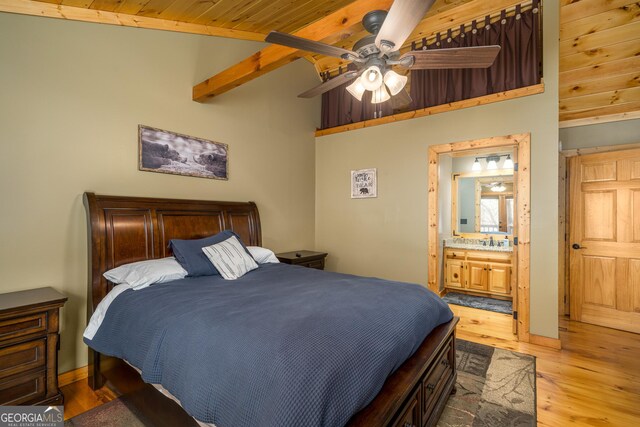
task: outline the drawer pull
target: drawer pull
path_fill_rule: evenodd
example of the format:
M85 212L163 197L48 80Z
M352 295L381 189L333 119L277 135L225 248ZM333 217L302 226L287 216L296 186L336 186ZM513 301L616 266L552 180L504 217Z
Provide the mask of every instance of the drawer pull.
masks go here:
M435 388L435 384L431 383L429 383L426 387L429 391L433 391Z

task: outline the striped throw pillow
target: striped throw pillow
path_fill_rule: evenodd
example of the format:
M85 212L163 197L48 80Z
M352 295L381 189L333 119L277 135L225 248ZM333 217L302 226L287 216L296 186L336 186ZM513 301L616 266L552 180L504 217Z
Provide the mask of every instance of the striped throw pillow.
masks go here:
M255 261L246 251L238 239L233 236L221 242L201 249L204 253L225 280L235 280L252 270L258 268L258 264Z

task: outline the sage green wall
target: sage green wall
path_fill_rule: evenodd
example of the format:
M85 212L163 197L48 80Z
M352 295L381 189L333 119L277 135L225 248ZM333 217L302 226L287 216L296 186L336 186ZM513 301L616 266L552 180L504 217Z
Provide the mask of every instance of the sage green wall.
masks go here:
M640 118L633 120L629 120L560 129L560 139L563 150L582 148L589 148L593 147L635 143L640 143Z
M316 138L316 249L330 251L326 266L331 270L427 284L427 217L428 149L430 145L527 132L531 132L531 333L556 338L558 333L557 304L549 301L557 301L558 183L558 6L557 2L550 2L544 6L544 93L508 101ZM350 170L370 167L378 168L378 197L371 199L349 199Z
M314 130L319 117L319 100L299 100L296 94L317 83L311 64L301 60L227 93L208 105L191 102L192 85L257 51L262 44L228 39L57 20L0 13L0 197L3 201L0 225L0 293L50 285L69 296L62 318L61 372L86 364L86 347L80 340L84 328L87 273L87 243L85 214L81 199L84 190L103 194L219 200L255 200L260 210L265 246L280 251L314 246ZM222 181L137 171L137 127L140 123L230 144L230 180Z

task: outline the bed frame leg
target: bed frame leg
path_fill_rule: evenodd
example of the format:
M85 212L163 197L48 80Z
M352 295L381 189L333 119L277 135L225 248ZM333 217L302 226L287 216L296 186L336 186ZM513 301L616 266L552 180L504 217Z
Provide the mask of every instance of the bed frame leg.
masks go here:
M96 390L100 388L104 385L104 379L100 371L100 353L94 350L89 349L88 356L88 384L92 390Z

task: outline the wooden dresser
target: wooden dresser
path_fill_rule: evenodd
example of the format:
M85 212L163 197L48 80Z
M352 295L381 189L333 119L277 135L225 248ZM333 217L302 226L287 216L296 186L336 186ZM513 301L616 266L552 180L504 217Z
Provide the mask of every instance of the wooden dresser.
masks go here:
M59 310L68 299L51 287L0 294L0 405L62 405L63 396L58 387L58 374L57 357L59 346Z
M296 251L276 254L276 256L280 262L288 264L323 270L325 265L325 259L328 253L303 250Z
M511 299L512 253L508 252L444 248L444 287L448 289L471 293L486 294L504 299Z

